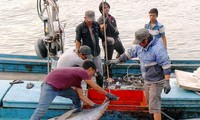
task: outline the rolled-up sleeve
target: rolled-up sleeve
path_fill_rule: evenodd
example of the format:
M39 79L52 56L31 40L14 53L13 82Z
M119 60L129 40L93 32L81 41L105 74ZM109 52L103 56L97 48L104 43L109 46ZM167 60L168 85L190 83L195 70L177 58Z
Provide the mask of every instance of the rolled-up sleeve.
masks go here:
M165 36L165 29L164 25L161 25L159 29L159 34L160 32L161 36Z

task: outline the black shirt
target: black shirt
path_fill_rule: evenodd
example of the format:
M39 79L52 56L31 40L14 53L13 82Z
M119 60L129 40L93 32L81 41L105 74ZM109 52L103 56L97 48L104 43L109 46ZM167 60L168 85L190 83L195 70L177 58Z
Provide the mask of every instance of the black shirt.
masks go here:
M111 37L115 38L114 39L118 38L119 33L117 29L117 26L115 18L109 14L108 15L107 19L106 17L105 20L105 24L107 25L106 30L106 36ZM100 25L103 24L103 16L101 16L100 18L99 16L98 22Z
M92 27L92 32L94 35L95 41L95 45L93 44L94 42L93 42L91 37L89 28L88 27L85 22L83 22L77 26L76 29L76 40L80 42L82 46L83 45L86 45L90 47L91 49L92 54L94 57L99 55L100 53L99 38L100 37L104 42L104 37L100 29L100 25L96 22L93 22Z

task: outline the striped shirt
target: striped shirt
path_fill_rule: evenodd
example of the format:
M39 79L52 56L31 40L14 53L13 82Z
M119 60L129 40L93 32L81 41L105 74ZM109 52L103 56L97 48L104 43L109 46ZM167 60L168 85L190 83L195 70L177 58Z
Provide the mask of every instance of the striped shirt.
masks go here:
M150 22L147 24L145 24L145 28L148 29L150 34L158 38L162 38L160 37L165 36L165 29L164 25L163 25L157 21L156 20L156 24L153 28L151 25L151 22Z

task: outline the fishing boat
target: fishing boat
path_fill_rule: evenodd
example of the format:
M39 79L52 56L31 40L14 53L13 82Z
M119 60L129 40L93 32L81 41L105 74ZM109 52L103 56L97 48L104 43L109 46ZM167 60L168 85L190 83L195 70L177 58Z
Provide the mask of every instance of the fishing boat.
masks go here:
M33 113L39 101L40 89L44 76L50 71L56 68L57 56L59 52L63 53L63 40L64 28L60 24L58 17L58 12L59 12L56 1L52 0L37 0L37 8L38 14L44 25L44 37L37 40L35 46L37 56L20 55L0 54L0 98L1 102L0 107L0 120L28 120ZM110 102L107 110L100 119L103 120L118 120L151 119L151 117L148 113L148 109L145 96L142 87L142 82L140 78L137 82L134 78L140 74L139 60L130 60L125 63L118 64L112 67L113 79L117 81L114 85L115 86L106 90L120 97L119 100ZM173 74L170 79L170 83L172 87L170 94L162 94L162 109L163 119L175 119L196 118L200 117L200 96L192 91L180 88ZM48 111L43 118L44 120L59 116L63 114L67 111L73 109L72 101L69 99L61 97L56 97L50 106ZM175 69L192 72L198 68L200 64L200 60L172 60L172 67L173 73ZM98 104L103 104L105 97L99 94L92 89L87 89L87 96L93 101ZM122 88L120 85L120 80L132 82L126 88ZM134 87L132 83L136 84ZM87 106L83 107L87 109Z
M42 59L36 56L20 55L0 54L0 85L1 89L0 94L1 105L0 110L0 120L7 120L5 119L14 120L28 120L37 106L39 100L40 90L40 86L43 80L36 80L38 76L42 75L43 77L47 74L48 70L48 59ZM180 88L174 73L170 78L170 82L172 89L169 94L162 94L162 110L164 119L168 119L169 116L174 119L196 118L200 117L200 96L193 91ZM114 88L109 91L121 98L117 101L110 102L110 103L106 112L101 118L101 120L135 119L139 118L150 119L150 115L148 114L148 110L146 101L143 89L135 89L131 88L127 89ZM122 77L127 76L136 75L140 74L139 65L139 60L131 60L124 63L118 64L112 67L112 71L113 75L113 79L125 79ZM73 109L72 103L70 99L60 97L56 97L47 113L45 114L44 119L55 117L61 115L67 111ZM173 73L176 69L191 72L195 71L200 65L200 60L172 60L172 67ZM105 98L97 93L93 90L89 89L87 94L90 99L99 104L102 103ZM27 89L28 83L33 83L34 85L31 89ZM11 77L8 75L13 75L11 79L6 79L6 77ZM32 76L37 77L33 81ZM20 77L20 75L21 75L28 78ZM26 76L27 73L31 76ZM54 64L55 61L51 63Z

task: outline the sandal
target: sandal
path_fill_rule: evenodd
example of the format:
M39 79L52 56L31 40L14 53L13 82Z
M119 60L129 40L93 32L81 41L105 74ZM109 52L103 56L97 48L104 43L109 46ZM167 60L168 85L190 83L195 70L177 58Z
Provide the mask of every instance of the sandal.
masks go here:
M28 89L30 89L35 86L34 85L33 83L27 83L26 88Z
M22 80L12 80L14 81L10 82L11 85L15 84L24 83Z

